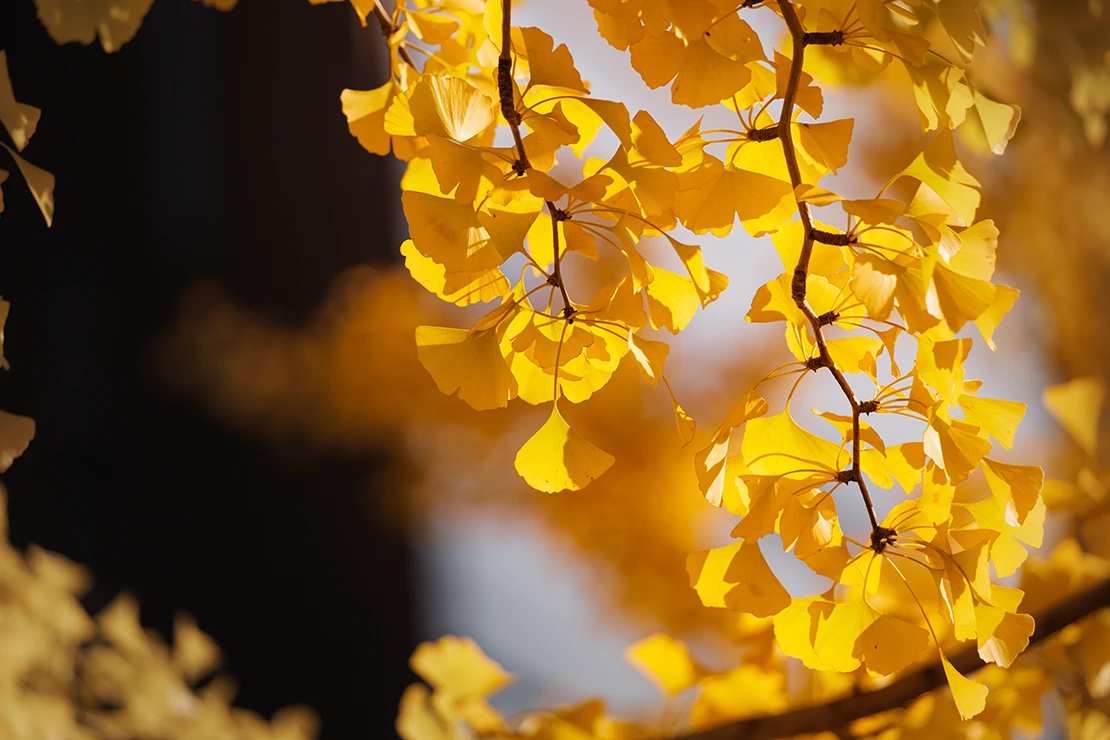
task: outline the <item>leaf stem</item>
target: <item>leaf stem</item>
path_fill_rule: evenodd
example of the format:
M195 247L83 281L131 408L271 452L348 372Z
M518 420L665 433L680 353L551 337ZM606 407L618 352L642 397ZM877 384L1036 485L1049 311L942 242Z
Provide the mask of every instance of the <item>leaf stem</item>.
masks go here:
M559 288L563 301L563 316L569 319L573 314L574 310L565 287L561 272L561 261L559 227L559 221L564 220L565 214L550 201L545 202L551 216L554 260L554 267L552 277L553 283Z

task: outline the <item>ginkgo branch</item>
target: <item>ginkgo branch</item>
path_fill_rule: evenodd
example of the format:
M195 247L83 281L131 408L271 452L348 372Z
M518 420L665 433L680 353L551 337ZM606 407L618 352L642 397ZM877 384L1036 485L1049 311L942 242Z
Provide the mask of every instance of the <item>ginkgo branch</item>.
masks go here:
M552 233L554 261L553 272L550 279L559 289L564 304L562 314L566 318L570 318L574 311L561 274L561 263L559 227L560 221L566 220L566 213L557 207L550 201L546 201L546 205L549 211L552 221Z
M514 88L512 70L511 39L511 0L502 0L502 26L501 49L498 61L497 82L501 111L510 128L518 154L518 162L514 168L521 175L531 167L525 151L520 130L521 118L515 107Z
M511 37L511 0L502 0L502 24L501 49L498 61L497 81L501 112L510 127L518 157L513 169L519 174L524 174L531 166L526 153L520 129L521 117L515 106L514 88L512 72ZM544 201L552 219L554 258L553 272L549 277L549 282L558 287L564 303L562 314L564 318L570 318L574 311L562 279L559 230L558 223L566 218L566 213L559 209L552 201Z
M397 31L392 19L379 0L375 0L374 7L375 15L379 23L382 34L388 39ZM416 70L416 65L407 51L404 47L399 47L398 51L400 58L412 68Z
M804 32L803 37L805 45L828 45L837 46L844 43L844 32L841 30L835 30L824 32Z
M853 451L852 472L865 504L871 525L873 538L881 529L860 465L861 442L859 418L861 412L859 402L843 373L831 358L823 333L822 317L815 313L806 301L806 287L816 230L813 226L806 201L796 200L803 229L803 242L798 261L793 274L791 289L793 301L811 323L819 353L820 364L814 363L814 368L825 367L831 373L850 404L853 418ZM792 186L795 190L803 184L792 135L791 127L796 98L800 86L806 45L813 42L810 35L805 32L795 9L790 0L778 0L782 15L789 29L793 42L793 52L783 104L777 128Z
M815 228L811 230L811 237L813 241L820 243L836 246L849 246L852 242L852 236L846 233L837 233L824 231Z
M904 675L886 686L872 691L857 693L822 704L805 706L780 714L749 718L690 733L671 736L670 740L768 740L826 731L832 727L843 727L857 720L902 707L922 695L946 685L947 679L942 664L937 662ZM1036 627L1029 641L1030 646L1040 643L1068 626L1072 625L1110 605L1110 580L1105 580L1073 595L1035 615ZM986 665L974 644L951 656L950 662L960 673L968 674Z

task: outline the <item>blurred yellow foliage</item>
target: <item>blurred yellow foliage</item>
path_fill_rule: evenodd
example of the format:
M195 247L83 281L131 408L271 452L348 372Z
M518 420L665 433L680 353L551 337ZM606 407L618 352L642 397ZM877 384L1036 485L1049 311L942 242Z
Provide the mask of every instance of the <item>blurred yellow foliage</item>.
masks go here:
M156 633L141 627L137 602L123 594L97 616L88 615L79 600L92 581L88 571L60 556L33 546L24 554L13 549L6 538L6 492L0 492L0 737L21 740L46 737L55 740L313 740L319 722L308 708L291 708L280 712L270 721L230 705L235 692L231 679L218 673L220 650L188 617L178 616L171 647Z

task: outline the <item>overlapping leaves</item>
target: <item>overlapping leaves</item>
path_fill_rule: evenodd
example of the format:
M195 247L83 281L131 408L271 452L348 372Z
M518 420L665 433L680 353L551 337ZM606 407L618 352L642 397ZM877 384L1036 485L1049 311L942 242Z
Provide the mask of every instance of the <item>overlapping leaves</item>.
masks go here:
M351 132L373 153L393 152L408 163L401 187L410 236L401 249L413 278L439 298L459 306L493 303L469 328L421 327L416 334L420 357L439 388L479 409L502 408L512 400L551 405L547 420L516 455L516 469L531 487L548 492L583 489L615 460L571 426L570 405L589 400L627 356L653 386L663 379L667 345L649 336L652 329L678 333L728 285L725 276L708 268L701 249L671 234L679 225L697 235L727 236L737 221L752 236L771 235L785 272L755 292L747 320L781 325L792 360L746 392L695 456L697 483L709 501L739 517L731 545L690 555L690 582L705 604L771 620L780 650L817 670L887 676L939 650L961 716L983 710L986 689L956 672L943 656L952 643L976 639L983 659L1009 666L1032 632L1032 619L1019 612L1021 594L991 582L1016 570L1041 537L1043 476L1037 468L1002 461L995 447L1010 449L1025 406L988 396L965 373L972 324L988 346L1018 292L994 281L998 229L978 217L979 184L958 161L953 133L1000 154L1017 126L1018 111L984 97L961 66L986 38L974 4L819 0L767 4L784 18L795 44L771 52L742 15L757 3L591 0L600 34L623 51L649 87L669 86L673 103L692 108L722 105L735 112L735 127L709 130L700 119L672 141L649 113L593 98L568 49L539 29L502 24L509 6L487 3L402 6L383 20L393 63L389 81L376 91L343 93ZM936 131L922 152L871 197L844 197L824 182L848 164L854 120L821 120L825 99L798 50L821 47L821 61L874 73L899 60L927 131ZM791 598L765 560L762 540L771 535L833 587L821 597ZM791 404L797 386L820 371L833 375L845 407L816 411L822 434ZM578 272L603 255L618 258L620 276L585 296L575 282ZM858 488L872 523L869 534L845 532L838 515L850 490ZM644 257L643 239L665 238L684 269L677 273ZM897 485L906 496L880 520L867 486L890 490ZM580 159L602 126L619 142L608 159ZM916 421L918 436L893 441L883 429L891 415ZM657 641L636 660L684 663L679 650ZM659 682L670 692L710 674L688 666ZM671 394L682 441L693 439L693 422ZM780 377L795 381L788 393L773 391Z

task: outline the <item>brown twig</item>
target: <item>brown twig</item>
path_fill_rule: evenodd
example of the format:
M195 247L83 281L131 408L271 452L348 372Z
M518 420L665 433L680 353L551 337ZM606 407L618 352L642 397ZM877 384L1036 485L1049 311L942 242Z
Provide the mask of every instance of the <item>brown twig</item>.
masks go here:
M860 404L843 373L831 359L823 332L824 324L805 299L809 264L812 254L815 234L807 204L802 201L796 201L803 230L803 244L792 278L792 299L811 324L823 367L828 369L850 404L853 420L853 456L851 469L867 510L873 535L881 529L860 465L861 440L860 429ZM782 145L792 186L796 190L802 182L791 130L796 97L800 84L807 38L796 11L790 0L778 0L780 9L792 37L793 55L778 126L778 138Z
M511 39L511 0L502 0L502 28L501 49L498 61L497 79L501 110L511 130L518 155L518 160L514 168L520 175L531 167L525 151L520 130L521 116L516 110L512 72Z
M497 81L501 111L509 126L512 133L517 154L517 160L512 168L519 174L523 174L531 167L524 145L520 129L521 117L515 107L514 85L512 73L511 38L511 0L502 0L502 28L501 49L498 61ZM562 315L564 319L569 319L575 312L562 279L559 230L558 225L560 220L566 220L566 214L551 201L544 201L552 219L553 239L553 273L549 279L558 287L564 304Z
M875 691L856 693L822 704L801 707L781 714L749 718L702 730L671 736L669 740L769 740L819 732L846 725L859 719L902 707L923 694L941 688L947 681L942 665L937 662L914 671ZM1110 579L1071 595L1035 616L1036 628L1029 642L1030 647L1045 640L1066 627L1110 605ZM964 675L984 666L975 645L971 645L951 657L950 662Z
M375 0L375 15L378 21L383 35L388 39L396 30L392 19L379 0ZM416 69L416 65L406 49L402 47L398 47L398 51L400 58L411 67Z

